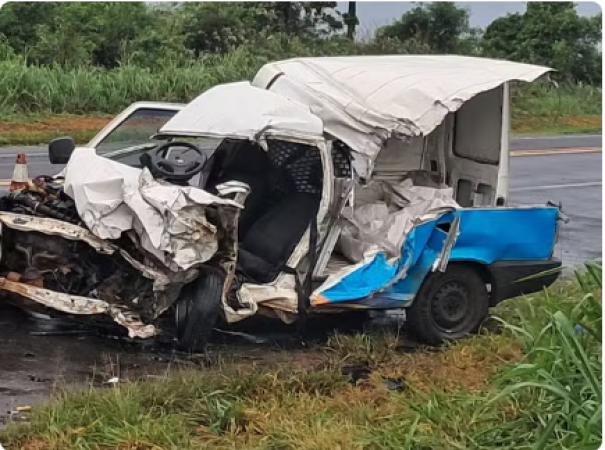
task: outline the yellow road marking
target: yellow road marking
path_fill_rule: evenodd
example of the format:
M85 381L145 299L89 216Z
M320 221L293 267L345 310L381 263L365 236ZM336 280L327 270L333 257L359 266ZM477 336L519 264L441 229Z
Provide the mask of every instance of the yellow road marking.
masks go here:
M509 152L511 157L534 156L539 156L559 154L571 154L594 153L601 153L603 148L597 147L590 147L588 148L580 148L558 149L545 149L535 150L513 151ZM11 180L9 179L0 179L0 186L10 186Z
M594 147L588 148L580 148L558 149L547 149L516 151L510 151L510 157L527 156L538 156L558 154L570 154L593 153L598 153L602 152L602 148Z

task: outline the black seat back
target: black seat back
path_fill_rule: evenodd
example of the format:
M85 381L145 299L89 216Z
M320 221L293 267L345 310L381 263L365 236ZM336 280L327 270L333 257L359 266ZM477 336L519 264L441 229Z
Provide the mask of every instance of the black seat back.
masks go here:
M246 183L250 188L250 192L244 204L244 209L241 214L238 227L240 240L244 237L252 223L266 211L270 205L269 197L271 180L270 176L272 165L265 151L258 145L253 142L224 140L215 152L213 164L214 169L206 185L206 189L212 193L216 193L215 187L222 183L230 181L238 181Z
M272 281L283 268L308 227L318 212L320 199L317 195L305 193L293 193L284 197L281 202L272 208L252 225L244 239L240 244L240 266L243 272L257 281L265 283Z

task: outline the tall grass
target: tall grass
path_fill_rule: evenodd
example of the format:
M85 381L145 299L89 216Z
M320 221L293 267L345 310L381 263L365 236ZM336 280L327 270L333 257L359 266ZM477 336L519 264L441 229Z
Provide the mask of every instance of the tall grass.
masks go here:
M518 312L519 325L506 325L527 349L527 361L514 367L500 378L499 384L502 389L490 402L504 400L517 409L516 417L501 427L500 439L504 441L528 439L533 442L536 449L555 448L584 449L600 447L602 438L602 299L602 263L589 263L585 274L577 274L577 282L583 295L579 301L571 302L567 299L552 299L550 293L546 293L546 302L540 305L529 303ZM535 319L541 316L545 317L545 321Z
M602 109L602 88L598 86L565 83L558 85L551 83L535 83L531 84L516 85L512 92L512 99L515 110L515 114L519 117L530 116L568 116L601 115Z
M0 117L9 115L38 113L47 114L92 114L96 113L115 114L133 102L143 100L179 102L188 102L207 89L221 83L251 79L260 67L269 61L296 56L322 56L326 55L408 53L408 49L386 43L359 43L354 45L345 41L327 41L322 45L294 40L274 39L255 49L243 47L224 56L213 55L186 62L163 60L150 68L137 65L136 59L126 62L118 69L108 70L95 67L61 67L56 65L44 66L29 65L25 59L18 57L7 57L0 61ZM538 82L535 86L520 85L514 90L513 105L513 115L559 116L601 114L601 88L586 86L567 85L557 89Z
M203 91L219 83L249 79L255 74L256 66L244 53L236 52L223 59L209 58L184 67L166 65L155 70L127 64L113 70L107 70L91 67L80 67L68 69L57 66L29 66L24 61L10 60L0 62L0 115L23 113L69 113L73 114L96 113L115 113L136 101L147 100L156 101L187 102Z

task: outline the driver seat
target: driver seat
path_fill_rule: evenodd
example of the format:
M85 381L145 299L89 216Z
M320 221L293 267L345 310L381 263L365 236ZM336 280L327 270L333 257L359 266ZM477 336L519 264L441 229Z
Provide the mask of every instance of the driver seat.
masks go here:
M221 144L212 157L212 170L206 184L206 191L216 194L216 186L224 182L233 181L245 182L251 189L244 204L244 208L240 215L238 230L239 241L243 239L254 222L270 208L273 202L271 183L274 182L275 170L265 151L257 144L247 141L231 141L226 139Z
M274 280L283 269L294 250L318 212L320 200L316 194L293 192L283 197L281 201L267 212L251 226L240 245L238 256L238 270L247 277L259 283L268 283Z

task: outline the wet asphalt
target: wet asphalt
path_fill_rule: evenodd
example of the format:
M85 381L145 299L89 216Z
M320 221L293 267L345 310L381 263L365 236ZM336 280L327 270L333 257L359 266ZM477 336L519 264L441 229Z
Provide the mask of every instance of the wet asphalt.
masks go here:
M561 258L566 266L577 266L588 260L601 257L602 253L602 153L587 153L585 154L555 154L540 156L528 156L511 158L510 203L518 205L544 204L548 201L561 202L564 213L570 217L570 223L563 225L559 244L555 247L555 256Z
M15 418L14 414L18 407L35 405L48 398L50 392L55 388L75 383L98 386L114 377L125 378L153 376L161 373L166 370L170 363L170 357L160 354L145 352L138 346L131 346L120 341L113 341L83 334L60 334L73 332L72 328L54 321L37 320L15 309L5 307L0 309L0 430L10 418Z
M112 377L127 378L153 377L163 373L175 364L179 357L166 351L142 351L140 346L84 334L60 335L64 328L59 324L36 320L20 312L0 305L0 425L19 406L37 404L46 399L55 386L85 382L100 386ZM564 211L570 216L571 222L564 227L561 241L555 250L555 256L561 257L567 266L576 266L588 259L602 256L602 153L568 153L566 149L588 147L601 147L601 136L586 136L576 137L564 136L514 139L511 143L511 150L528 150L561 149L561 152L537 156L522 156L511 158L511 179L510 202L517 205L543 204L549 201L562 202ZM0 179L11 178L15 155L18 151L26 151L30 176L56 173L60 168L49 164L44 147L0 149Z

